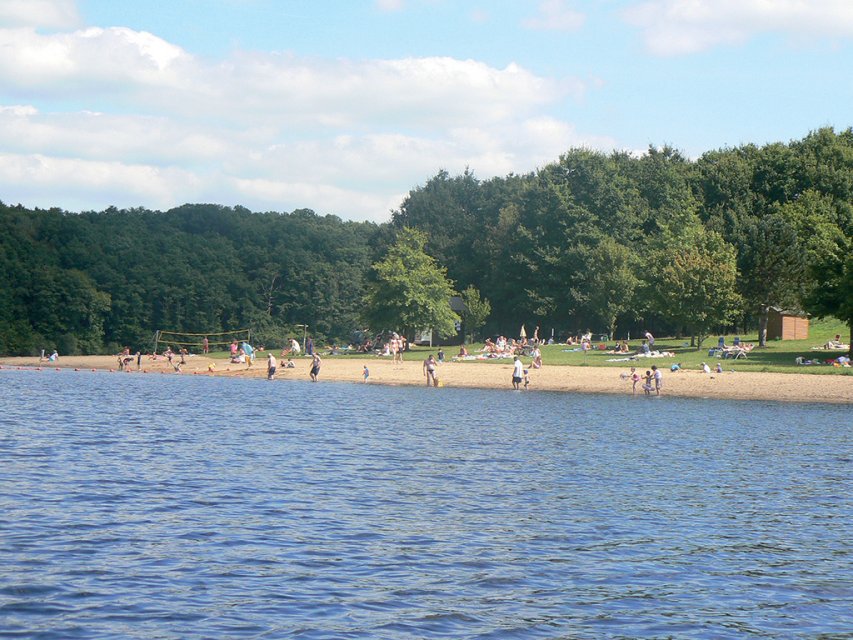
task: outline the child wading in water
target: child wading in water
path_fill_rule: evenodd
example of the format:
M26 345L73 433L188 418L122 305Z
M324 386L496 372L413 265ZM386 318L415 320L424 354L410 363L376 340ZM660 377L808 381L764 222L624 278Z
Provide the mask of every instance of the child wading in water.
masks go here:
M652 389L652 372L647 369L644 379L643 389L645 393L645 395L649 396Z

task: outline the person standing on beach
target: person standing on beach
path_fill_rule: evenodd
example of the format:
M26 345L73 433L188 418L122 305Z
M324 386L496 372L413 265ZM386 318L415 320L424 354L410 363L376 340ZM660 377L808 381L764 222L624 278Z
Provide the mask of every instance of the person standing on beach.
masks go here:
M208 337L205 336L202 342L203 354L207 355L209 352L209 342Z
M268 374L268 380L273 380L275 376L277 365L277 361L271 350L268 354L267 364Z
M403 353L405 349L405 344L403 336L397 336L393 343L394 355L393 361L396 363L403 364Z
M391 338L388 342L389 347L392 358L392 364L397 364L397 356L399 348L397 333L393 333Z
M430 354L423 364L423 368L426 379L427 386L433 385L431 386L438 387L438 381L435 374L437 364L434 356Z
M657 365L652 365L651 370L653 371L654 385L657 397L661 395L662 381L662 374L660 370L655 366Z
M521 361L518 356L514 356L514 366L512 378L512 382L514 390L519 390L523 377L523 365Z
M318 353L313 353L312 360L310 372L310 377L313 382L317 382L320 369L322 361Z
M631 371L630 378L632 381L632 395L636 395L636 387L641 378L640 374L637 372L635 367L631 367Z
M366 384L369 378L369 370L368 368L365 364L363 367L363 380Z

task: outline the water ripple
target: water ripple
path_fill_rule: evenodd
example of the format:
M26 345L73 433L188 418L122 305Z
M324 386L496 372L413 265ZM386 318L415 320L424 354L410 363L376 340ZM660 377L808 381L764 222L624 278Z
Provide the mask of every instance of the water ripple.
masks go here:
M853 626L851 571L851 443L845 407L626 398L446 389L399 388L169 376L145 377L82 372L60 376L3 370L0 415L0 638L325 638L804 637L848 637Z

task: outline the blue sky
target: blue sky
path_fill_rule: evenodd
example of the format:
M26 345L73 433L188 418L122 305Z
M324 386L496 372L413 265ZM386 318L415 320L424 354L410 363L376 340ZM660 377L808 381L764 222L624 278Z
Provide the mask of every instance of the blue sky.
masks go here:
M822 125L843 129L853 125L853 6L849 0L552 0L540 1L458 0L0 0L0 193L2 202L80 211L114 206L165 209L187 202L212 202L263 211L308 208L347 219L385 221L407 193L443 168L455 174L468 167L480 178L533 171L573 147L642 152L650 145L670 144L693 158L716 148L798 139Z

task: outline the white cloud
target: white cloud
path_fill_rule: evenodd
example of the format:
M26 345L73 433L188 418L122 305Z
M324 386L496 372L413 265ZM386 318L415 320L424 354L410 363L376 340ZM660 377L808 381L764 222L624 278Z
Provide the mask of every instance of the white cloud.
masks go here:
M291 119L292 125L339 126L370 119L391 124L402 120L434 126L471 118L490 120L505 118L508 113L535 108L559 98L564 87L513 64L499 70L477 61L438 57L359 61L303 59L290 55L239 52L219 64L209 64L152 35L122 28L90 29L67 34L43 35L27 29L0 30L0 48L9 54L0 58L0 81L8 90L34 91L42 95L119 103L138 109L152 109L201 117L224 117L230 119Z
M0 108L0 149L9 152L94 160L105 159L120 159L127 162L142 162L156 164L198 164L218 159L233 148L233 144L215 131L204 130L189 123L178 123L162 117L123 115L89 112L57 113L42 114L32 106L14 105Z
M57 29L76 28L80 23L75 0L1 0L0 5L0 28L16 28L21 27Z
M376 0L375 3L378 9L382 11L389 12L398 11L402 9L404 5L404 0Z
M660 55L672 55L696 53L716 46L742 43L760 33L779 33L795 39L853 38L853 2L845 0L650 0L630 7L622 13L628 23L641 29L646 46L651 52Z
M31 155L0 154L0 187L3 193L16 192L16 200L31 201L36 206L88 209L101 209L114 204L122 206L142 206L165 208L174 204L173 194L178 190L190 194L198 193L199 178L188 171L173 167L167 168L111 162Z
M397 194L390 200L380 194L361 192L332 185L307 182L294 182L283 179L273 180L254 178L240 179L233 179L234 194L238 202L255 202L264 203L268 206L272 205L273 210L292 209L297 207L287 207L275 206L276 203L304 202L302 203L322 202L325 208L317 213L335 213L339 216L341 211L355 211L362 212L358 219L386 222L390 216L390 211L399 206L403 196ZM259 205L257 209L264 209L264 205ZM312 208L306 204L303 208Z
M218 62L198 58L154 35L123 28L93 28L47 35L30 28L0 29L0 86L0 194L31 206L95 209L111 205L166 208L190 201L211 201L265 210L290 210L304 207L349 218L383 220L405 192L440 169L458 172L469 166L483 177L524 171L556 157L580 139L571 128L542 114L565 99L582 99L588 86L580 80L541 77L514 63L500 69L475 60L434 57L381 60L333 60L239 51ZM34 107L54 103L84 105L70 109Z
M32 29L22 28L0 30L0 49L5 53L0 59L0 80L10 89L34 90L44 95L90 95L93 90L114 96L123 91L148 91L153 86L165 90L170 87L174 89L186 78L179 77L192 71L192 58L180 49L153 35L124 28L93 28L67 33L44 35Z
M580 28L585 20L585 15L570 8L564 0L542 0L538 6L538 14L534 17L524 20L523 25L527 28L535 30L574 31Z

